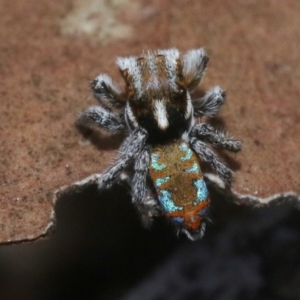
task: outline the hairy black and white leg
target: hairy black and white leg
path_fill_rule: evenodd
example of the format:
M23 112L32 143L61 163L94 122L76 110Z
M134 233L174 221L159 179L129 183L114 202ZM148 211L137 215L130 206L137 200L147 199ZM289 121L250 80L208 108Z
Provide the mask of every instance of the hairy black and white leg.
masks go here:
M99 128L103 129L108 132L117 133L121 131L125 128L125 124L124 115L111 112L108 108L101 106L92 106L87 110L80 115L76 122L76 126L79 128Z
M226 94L223 90L223 89L218 86L216 86L207 92L203 98L193 100L194 114L197 117L208 116L210 117L216 115L224 103L226 98Z
M147 178L150 161L149 151L145 148L137 158L134 165L134 172L132 184L132 199L133 203L137 202L141 202L145 199L147 188Z
M148 150L144 149L136 160L134 166L134 174L132 182L132 200L138 210L142 220L144 227L150 227L153 221L153 217L159 215L160 211L158 203L153 192L150 188L148 182L148 173L150 161L150 156Z
M211 126L207 124L203 123L199 123L193 127L190 133L190 136L194 137L199 138L204 141L211 143L213 146L223 148L229 151L236 152L240 151L241 149L241 142L233 138L227 136L224 132L216 130Z
M136 129L132 131L122 144L119 151L120 153L119 157L114 165L105 171L99 179L98 184L99 189L111 187L118 177L123 170L128 167L130 163L134 162L140 154L145 145L147 137L147 132L143 129Z
M101 74L94 79L91 84L91 87L93 91L95 97L100 103L112 108L120 108L124 107L126 103L126 98L125 100L124 95L120 90L113 82L111 78L107 75L105 74Z
M192 50L188 51L184 56L182 60L183 64L183 68L182 70L185 83L188 90L191 91L195 89L200 82L203 76L208 63L209 59L205 52L204 48L199 48L201 49Z
M138 211L142 222L144 227L148 228L152 225L154 216L155 217L163 215L162 214L161 208L158 202L157 198L153 193L153 191L149 188L143 201L144 202L138 202L134 203L134 205Z
M195 138L191 138L190 140L190 144L192 148L198 155L200 159L201 160L208 163L212 166L213 169L218 175L226 184L230 185L232 177L232 171L223 163L220 160L217 156L213 151L209 149L205 143Z

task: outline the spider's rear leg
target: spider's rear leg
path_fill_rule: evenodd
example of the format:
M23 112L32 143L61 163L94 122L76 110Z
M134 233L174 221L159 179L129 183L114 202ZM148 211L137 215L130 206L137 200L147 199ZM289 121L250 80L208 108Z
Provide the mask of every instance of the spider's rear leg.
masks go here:
M92 129L99 128L111 133L117 133L122 131L125 127L125 123L123 114L119 114L111 112L108 108L101 106L92 106L80 115L76 122L76 126L80 129L84 128L88 128Z
M146 148L137 158L135 162L134 168L134 172L132 184L132 199L133 203L138 202L143 202L144 199L146 195L147 187L147 178L150 160L149 152L148 152Z
M159 205L154 192L151 188L148 182L148 176L150 160L150 156L148 150L149 149L144 149L135 162L134 169L134 173L132 183L132 200L139 212L141 216L142 221L145 227L149 227L152 223L153 220L152 217L160 215L160 210Z
M200 159L201 160L210 164L215 171L222 180L228 185L230 185L232 177L232 171L223 163L220 160L215 153L206 146L206 144L199 140L195 138L191 138L190 143L190 144L192 148L198 155Z
M207 92L203 98L193 100L194 114L197 117L208 116L210 117L216 115L224 103L226 99L226 94L223 90L223 89L218 86L216 86Z
M199 123L192 128L190 135L193 137L199 138L212 144L213 146L225 149L232 152L237 152L241 150L241 142L232 138L227 136L224 132L215 130L214 128L204 123Z
M145 145L145 142L147 138L147 132L141 129L137 129L132 131L122 144L120 148L120 155L116 162L113 166L106 170L98 180L98 185L99 189L111 187L123 170L129 166L133 161L135 161L141 152Z

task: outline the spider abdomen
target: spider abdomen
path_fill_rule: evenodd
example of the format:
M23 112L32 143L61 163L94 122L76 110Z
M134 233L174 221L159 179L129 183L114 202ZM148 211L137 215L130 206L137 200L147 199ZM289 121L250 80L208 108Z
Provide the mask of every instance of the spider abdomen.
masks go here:
M149 170L151 179L153 180L154 185L161 208L165 215L181 227L192 232L200 229L202 221L206 213L206 209L210 202L206 185L203 177L198 159L187 143L178 140L166 145L153 147L151 150L151 162Z

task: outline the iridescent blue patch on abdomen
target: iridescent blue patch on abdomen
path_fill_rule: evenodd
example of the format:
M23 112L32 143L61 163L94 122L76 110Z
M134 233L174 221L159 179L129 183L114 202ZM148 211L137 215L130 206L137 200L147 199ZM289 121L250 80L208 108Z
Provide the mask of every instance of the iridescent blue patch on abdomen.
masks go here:
M198 173L199 175L200 171L200 170L197 163L195 162L194 162L192 167L185 170L185 172L190 173Z
M186 152L186 155L182 157L181 158L182 161L186 161L191 159L192 155L192 150L184 143L183 143L179 145L179 149L184 152Z
M165 176L167 177L161 178L156 179L155 184L156 187L159 187L163 184L169 181L171 177L169 176Z
M163 163L161 164L158 163L159 155L158 153L153 153L151 156L152 162L151 164L153 168L157 171L160 171L165 169L166 168L166 164Z
M164 210L168 213L170 213L183 210L183 207L177 206L174 202L172 198L171 192L167 190L161 190L159 195L158 197L160 202L163 207Z
M200 179L194 180L194 184L197 190L197 198L193 203L193 205L196 205L203 201L206 201L208 197L208 192L207 187L205 182L202 177L202 179Z

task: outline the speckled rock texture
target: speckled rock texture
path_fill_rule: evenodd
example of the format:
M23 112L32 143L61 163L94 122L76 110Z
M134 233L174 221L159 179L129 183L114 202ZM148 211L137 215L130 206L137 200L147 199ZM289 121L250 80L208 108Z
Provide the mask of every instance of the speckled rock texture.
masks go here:
M110 1L74 1L11 1L3 0L0 4L0 102L0 241L5 242L35 239L46 234L52 226L54 218L53 205L58 197L56 191L94 173L99 173L112 162L121 139L99 138L96 133L87 141L75 128L74 123L79 112L95 103L89 88L90 81L100 73L108 73L113 77L121 80L115 63L116 57L137 54L148 49L176 47L183 51L204 46L210 57L208 72L198 91L200 93L217 84L227 91L227 102L215 123L243 141L243 151L237 155L221 154L224 159L235 172L235 178L229 198L236 202L257 205L288 201L298 206L300 190L299 177L300 161L298 153L300 142L300 108L299 104L300 60L299 44L300 40L300 2L295 0L275 1L226 0L222 1Z
M1 0L0 8L0 241L9 245L0 245L0 300L94 300L98 299L119 300L169 300L298 300L300 293L300 231L299 202L300 95L299 91L300 73L300 2L296 0L184 0L146 0L84 0L47 1L27 0ZM176 234L167 221L159 217L149 230L142 227L140 217L135 210L126 187L118 186L101 193L87 176L101 172L112 163L123 137L101 137L97 131L84 137L74 126L78 114L95 103L90 90L90 81L100 73L106 73L121 82L115 62L117 56L138 55L143 50L176 47L183 52L192 48L205 47L210 59L206 76L194 96L202 95L204 91L217 84L227 91L227 103L212 123L243 141L243 151L235 155L218 153L235 172L232 192L223 191L209 185L211 200L210 223L202 240L192 242ZM37 239L47 235L56 222L56 232L47 239ZM9 243L32 240L36 242L13 244Z

